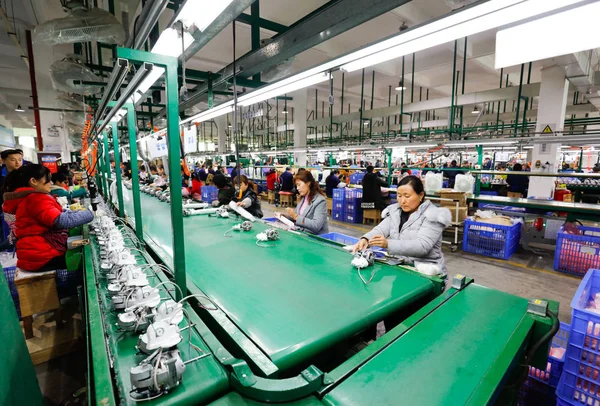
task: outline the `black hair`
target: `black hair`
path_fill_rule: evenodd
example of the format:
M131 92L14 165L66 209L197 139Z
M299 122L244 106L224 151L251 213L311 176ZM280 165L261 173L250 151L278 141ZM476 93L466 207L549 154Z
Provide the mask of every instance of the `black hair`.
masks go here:
M421 179L415 176L411 175L405 177L398 183L398 187L406 185L410 185L415 192L415 193L420 194L424 192L424 187L422 182Z
M56 184L60 182L60 183L67 182L68 178L66 173L60 171L52 175L51 178L53 183Z
M23 166L18 169L13 171L8 174L4 181L2 189L2 193L11 192L22 187L29 187L29 180L33 178L37 180L45 179L46 183L51 182L51 174L48 168L38 164L30 164L32 165Z
M456 166L457 165L457 161L456 160L452 160L451 163L452 166Z
M515 163L515 164L512 169L514 171L522 171L522 169L523 169L521 164L519 163Z
M219 189L220 189L226 186L229 186L229 183L225 177L222 173L218 173L214 175L213 180L214 185Z
M367 173L373 173L374 169L375 168L371 165L370 164L367 168Z
M7 149L9 150L5 150L0 153L0 157L3 161L4 160L8 158L8 156L17 154L22 155L23 155L22 151L15 149Z

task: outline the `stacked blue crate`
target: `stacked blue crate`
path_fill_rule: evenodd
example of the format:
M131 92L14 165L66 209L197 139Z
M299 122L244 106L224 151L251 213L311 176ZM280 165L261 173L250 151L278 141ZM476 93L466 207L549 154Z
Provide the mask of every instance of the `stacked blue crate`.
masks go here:
M213 201L218 199L218 190L216 186L203 186L201 190L202 201L210 203Z
M333 191L332 208L332 219L338 221L344 221L345 211L345 197L346 189L342 188L332 190Z
M357 185L359 184L362 184L362 179L364 178L365 174L365 172L355 172L351 174L350 174L349 178L350 182L348 183Z
M358 189L347 189L345 196L345 208L344 221L351 223L362 223L363 212L361 208L362 198L362 190Z

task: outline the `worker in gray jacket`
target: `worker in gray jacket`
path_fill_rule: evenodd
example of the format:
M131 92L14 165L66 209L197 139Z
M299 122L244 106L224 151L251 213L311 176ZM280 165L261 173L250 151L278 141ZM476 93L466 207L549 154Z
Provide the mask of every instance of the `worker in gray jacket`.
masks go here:
M319 184L314 178L310 171L304 170L298 172L294 179L294 183L299 194L297 207L294 209L286 208L286 216L295 221L296 228L310 233L319 235L328 232L328 214L327 203L323 192L320 188Z
M415 265L418 271L431 275L447 272L442 251L442 232L451 222L451 212L445 208L440 208L425 199L424 187L420 179L414 176L407 176L401 180L397 188L398 204L388 206L382 213L382 222L371 231L363 236L355 247L355 251L365 249L370 246L376 246L386 248L389 254L399 257L406 263Z

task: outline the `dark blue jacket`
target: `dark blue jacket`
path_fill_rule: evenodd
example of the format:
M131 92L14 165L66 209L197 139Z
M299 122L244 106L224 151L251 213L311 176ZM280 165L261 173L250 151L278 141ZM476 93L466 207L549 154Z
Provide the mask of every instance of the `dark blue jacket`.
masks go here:
M286 172L282 173L280 177L281 181L281 191L291 192L293 189L293 175L291 172L285 171Z
M333 197L333 190L339 185L340 181L338 177L332 173L327 177L325 182L326 184L326 193L327 197Z

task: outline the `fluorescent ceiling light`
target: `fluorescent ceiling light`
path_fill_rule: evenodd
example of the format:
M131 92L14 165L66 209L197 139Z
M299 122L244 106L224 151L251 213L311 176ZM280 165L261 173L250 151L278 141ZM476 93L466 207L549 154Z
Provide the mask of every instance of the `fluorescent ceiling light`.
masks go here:
M600 16L600 3L595 2L549 16L498 31L496 35L496 54L495 67L498 69L523 63L545 59L592 49L600 47L600 35L598 35L598 16Z
M184 31L184 37L183 50L182 47L182 40L179 33L180 31L174 28L166 28L161 34L155 45L152 47L152 53L175 57L179 57L189 46L195 39L186 31Z
M525 146L521 149L528 150L535 148L532 146Z
M295 81L284 80L273 85L269 85L238 98L238 104L242 106L247 106L272 98L314 85L330 79L331 75L325 72L321 72Z
M413 145L409 145L411 144L407 145L404 147L411 148L429 148L436 147L439 145L435 144L431 144Z
M484 3L450 15L433 22L400 34L390 39L368 47L356 52L366 54L359 59L341 66L341 69L349 72L364 68L459 39L478 33L527 19L551 11L574 4L582 2L583 0L491 0Z
M176 21L182 21L189 28L193 23L200 31L204 31L232 2L234 0L211 0L207 1L193 0L187 0L179 12Z
M288 114L288 110L285 110L285 108L282 112L282 114Z
M478 110L477 106L475 106L472 111L471 113L475 115L475 114L479 114L480 112L480 110Z
M502 151L511 150L515 150L518 148L516 147L486 147L488 148L483 148L483 150L497 150Z
M207 110L196 115L186 119L180 122L181 125L191 122L198 123L211 120L222 115L227 114L233 112L234 106L233 107L234 101L232 100L221 104L209 110Z
M394 89L397 91L407 90L405 89L407 88L401 85L397 87Z
M21 113L25 112L25 110L21 107L20 103L17 107L16 109L15 107L15 111Z

